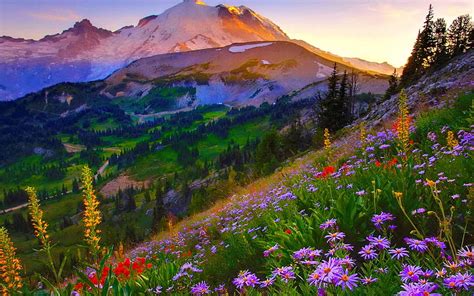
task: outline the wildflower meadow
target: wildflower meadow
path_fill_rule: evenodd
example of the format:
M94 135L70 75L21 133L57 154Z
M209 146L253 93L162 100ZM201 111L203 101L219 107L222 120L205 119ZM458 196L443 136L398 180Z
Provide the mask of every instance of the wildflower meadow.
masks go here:
M4 295L288 295L471 295L474 291L474 261L473 228L474 192L472 180L474 165L472 158L474 146L473 93L460 96L447 107L415 115L409 113L406 94L400 96L398 117L390 127L369 129L365 122L352 129L360 136L348 154L343 154L328 130L324 131L324 148L321 155L306 164L304 168L283 176L281 181L268 189L232 197L225 205L176 229L170 229L167 236L146 242L127 252L102 245L100 238L101 217L92 182L92 173L87 167L83 171L84 212L83 219L84 245L89 251L74 276L65 278L62 274L63 262L56 262L50 257L45 261L54 277L38 276L38 281L44 285L33 289L21 281L22 265L15 256L15 249L5 229L0 229L1 288ZM48 236L48 223L43 220L41 208L33 188L29 188L31 218L43 253L47 258L55 244Z

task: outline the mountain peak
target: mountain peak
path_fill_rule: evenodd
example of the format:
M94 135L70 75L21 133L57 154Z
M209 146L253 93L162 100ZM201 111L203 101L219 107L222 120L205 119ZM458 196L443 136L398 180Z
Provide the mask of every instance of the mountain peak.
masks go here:
M107 37L109 36L113 33L105 29L95 27L88 19L83 19L80 21L75 23L73 27L65 31L66 32L71 32L77 34L75 35L80 35L85 33L89 33L101 35L101 37Z
M207 4L203 1L197 0L183 0L183 3L186 3L200 5L205 5Z
M83 27L94 27L90 21L91 20L89 20L85 18L85 19L80 20L82 21L77 22L74 24L74 28Z

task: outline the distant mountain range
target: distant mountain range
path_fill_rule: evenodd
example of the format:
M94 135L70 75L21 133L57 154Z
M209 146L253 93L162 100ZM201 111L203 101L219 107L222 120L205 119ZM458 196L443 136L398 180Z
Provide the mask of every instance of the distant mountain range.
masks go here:
M59 34L50 35L36 41L9 37L0 37L0 100L11 100L61 82L81 82L101 79L139 59L160 54L190 51L202 49L223 47L231 44L258 41L293 41L325 59L337 62L345 66L375 73L390 74L394 68L386 63L375 63L357 59L342 58L314 47L302 41L292 40L273 22L244 6L239 7L220 5L214 7L208 6L199 1L186 0L158 15L151 15L140 20L136 26L128 26L113 32L93 26L89 20L85 19Z

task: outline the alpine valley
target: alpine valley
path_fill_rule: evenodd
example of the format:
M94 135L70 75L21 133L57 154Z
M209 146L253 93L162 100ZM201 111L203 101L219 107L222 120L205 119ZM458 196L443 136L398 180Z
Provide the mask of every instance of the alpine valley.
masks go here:
M2 295L328 295L470 295L474 286L472 232L473 190L474 30L470 15L460 15L448 26L443 18L435 19L431 4L406 64L402 67L335 55L301 40L293 39L271 20L245 6L209 5L197 0L185 0L160 14L143 17L136 24L113 31L96 27L86 18L60 33L34 40L4 36L0 38L0 288Z

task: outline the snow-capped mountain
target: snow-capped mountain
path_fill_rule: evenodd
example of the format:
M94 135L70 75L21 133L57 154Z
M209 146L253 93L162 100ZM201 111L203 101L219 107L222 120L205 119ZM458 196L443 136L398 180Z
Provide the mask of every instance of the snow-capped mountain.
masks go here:
M288 36L274 23L244 6L240 7L220 5L213 7L196 0L186 0L158 15L151 15L140 20L136 26L128 26L114 32L96 28L87 19L77 23L73 27L58 34L45 37L37 41L4 37L0 37L0 100L9 100L57 83L67 81L73 82L94 80L103 78L120 68L137 59L163 53L178 52L229 45L233 43L268 40L288 40Z

